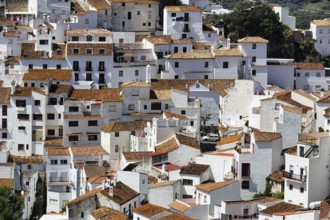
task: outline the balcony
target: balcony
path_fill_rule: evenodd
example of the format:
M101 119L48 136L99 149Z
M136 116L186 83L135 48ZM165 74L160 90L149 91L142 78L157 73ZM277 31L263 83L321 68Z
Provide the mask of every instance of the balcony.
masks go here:
M101 66L99 68L98 66L98 71L103 72L107 71L106 70L106 68Z
M283 177L289 179L296 181L302 182L306 182L307 180L307 176L305 175L301 175L295 174L291 172L284 171L283 173Z
M190 32L190 28L183 28L183 32Z
M91 67L85 67L85 71L93 71L93 68Z
M26 107L24 106L17 106L16 109L17 112L22 112L26 111Z
M80 71L80 67L78 66L73 66L73 70L76 71Z
M49 177L49 179L48 184L51 185L73 185L70 180L69 177Z
M100 84L105 84L105 82L106 84L105 79L99 79L98 82Z

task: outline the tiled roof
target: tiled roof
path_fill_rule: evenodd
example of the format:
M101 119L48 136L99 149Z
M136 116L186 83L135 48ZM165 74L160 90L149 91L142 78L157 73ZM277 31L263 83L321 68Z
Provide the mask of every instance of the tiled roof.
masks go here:
M147 126L148 121L120 121L116 122L112 122L112 123L101 128L102 131L110 132L129 131L144 131L144 127L145 129Z
M90 184L101 184L102 182L107 180L107 176L93 176L89 178L88 181Z
M318 103L330 103L330 94L328 95L327 95L321 98L316 102Z
M239 49L240 48L237 47L229 49L225 48L217 49L213 49L212 52L215 57L241 57L242 55L242 54Z
M167 59L213 59L213 54L209 52L187 52L185 53L181 52L179 53L174 53L166 56Z
M297 67L297 69L312 70L323 70L324 68L323 64L321 63L302 63L296 62L298 63L295 63Z
M323 20L313 20L311 23L317 26L330 26L330 20L329 19L325 19Z
M70 96L71 99L75 99L80 100L80 99L87 100L100 100L104 102L121 102L122 100L120 93L120 89L116 88L107 88L103 89L98 89L100 90L94 89L74 89Z
M317 102L317 97L313 96L314 95L309 94L303 90L301 89L296 89L298 90L293 90L293 92L298 94L302 96L315 102L316 100Z
M70 155L69 148L65 148L64 147L60 148L48 148L47 151L48 152L47 155L50 156L66 156Z
M188 120L188 117L184 115L172 113L167 111L164 111L163 113L166 118L177 118L183 120Z
M14 187L14 179L12 178L0 178L0 187L7 187L13 189Z
M164 163L164 164L156 165L152 166L157 169L162 170L163 166L163 165L165 166L165 170L167 171L171 171L178 170L182 167L171 163Z
M156 146L155 147L155 151L158 153L167 153L176 149L179 148L179 143L178 143L176 138L174 135L173 137L167 140Z
M61 137L57 137L55 138L47 138L45 141L44 145L47 146L62 146L63 148L63 138Z
M66 30L64 33L65 35L70 36L85 36L91 34L89 35L98 36L113 36L113 33L111 31L104 29L72 29L70 30ZM98 1L99 0L92 0L94 1ZM99 1L101 2L104 0Z
M270 132L266 132L254 131L255 141L258 142L270 142L278 139L282 137L281 133Z
M18 63L20 60L20 56L10 56L7 58L7 62Z
M245 200L231 201L227 201L224 203L229 204L238 204L255 203L259 203L259 204L272 202L281 201L283 200L271 197L263 197L261 198L253 199L249 200Z
M268 179L277 183L283 183L284 181L283 175L283 171L278 171L268 176Z
M288 148L284 150L284 153L295 155L297 155L297 146L293 146L293 147Z
M278 92L274 94L272 98L269 99L273 99L276 99L287 103L298 108L301 108L303 114L307 113L310 109L313 109L300 103L296 101L291 98L291 92L290 90L286 90L284 91ZM264 99L264 100L268 100L268 99ZM261 101L263 101L262 99Z
M191 163L186 166L182 167L180 171L180 174L197 175L199 176L200 175L204 173L210 166L211 165L201 164Z
M163 35L156 35L154 36L149 36L145 37L146 40L155 45L161 45L174 44L190 44L192 43L190 39L172 39L171 36Z
M33 30L33 28L27 25L16 25L15 24L14 29L19 30Z
M180 6L166 6L165 9L170 12L200 12L201 10L200 8L196 6L182 5Z
M193 220L195 219L186 216L175 213L168 215L164 217L159 218L159 220Z
M109 153L101 146L71 146L71 151L74 157L75 156L92 156L105 155L109 155Z
M268 43L269 41L263 38L256 36L248 36L250 37L246 37L238 40L239 43Z
M298 114L302 114L302 109L301 108L286 106L287 105L282 105L283 110L289 112L295 113Z
M175 201L168 205L171 208L182 213L188 210L190 207L189 205L182 202L178 200L175 200Z
M150 85L151 84L140 81L133 81L131 82L126 82L121 85L122 88L139 87L150 87Z
M16 22L11 19L3 18L1 19L0 20L0 25L14 25L15 23Z
M103 166L88 164L87 163L84 167L84 168L86 175L87 178L103 176L107 175L106 174L105 168Z
M10 104L10 96L11 90L10 88L0 87L0 104Z
M85 200L94 196L96 196L96 194L102 191L102 188L97 188L95 189L94 189L74 199L68 202L66 205L71 205L75 203L77 203L81 201Z
M181 134L176 133L176 137L179 142L179 143L184 145L189 146L196 149L200 149L200 145L197 139L193 137L186 136Z
M151 83L151 89L154 90L166 90L177 89L183 91L188 91L188 87L197 82L198 82L203 85L210 88L210 90L217 92L222 96L227 96L229 87L235 85L235 80L229 79L198 79L200 80L192 79L168 79L166 80L159 80Z
M54 84L50 87L49 92L51 94L62 94L64 93L69 94L73 89L74 88L70 85L56 84Z
M242 133L240 133L236 135L231 136L222 138L221 139L216 145L217 146L226 145L224 144L234 143L240 141L243 135L243 131Z
M324 110L325 114L322 116L326 117L330 117L330 107L329 107Z
M150 203L147 203L147 204L139 206L139 207L133 209L133 212L140 214L146 217L152 217L163 212L167 210L167 209L164 208Z
M207 50L211 48L211 46L206 44L202 42L194 42L193 45L193 49L196 50Z
M89 43L91 42L75 43L70 42L68 43L67 44L67 55L71 55L75 56L80 55L84 55L89 56L89 57L94 55L103 56L112 56L113 48L113 44L109 43ZM92 49L92 54L88 54L86 49ZM74 49L79 49L78 53L74 53ZM104 49L104 50L101 54L99 49Z
M160 187L173 185L181 180L171 180L173 181L169 181L159 182L154 184L150 186L149 185L149 189L152 188L156 188Z
M64 59L66 58L66 48L65 44L57 44L53 43L52 46L52 55L51 57L47 57L42 54L45 52L41 51L35 51L35 44L33 43L22 43L21 48L21 59Z
M155 0L112 0L112 3L134 3L138 5L142 5L155 4L159 4L159 1Z
M95 218L93 219L108 220L128 220L129 218L130 217L116 210L110 208L106 206L103 206L91 212L91 215Z
M320 211L319 219L329 219L330 215L330 201L329 197L327 198L321 202Z
M13 162L17 164L42 164L43 162L43 157L42 155L30 156L20 156L12 155L11 157Z
M223 156L230 157L234 157L234 154L219 152L215 151L217 152L211 152L206 154L217 156Z
M235 181L221 182L209 183L197 185L195 187L200 190L207 192L210 192L218 189L224 187L228 186L232 184L234 184L240 181L236 180Z
M260 213L268 215L272 215L277 213L286 212L297 211L295 210L300 209L303 207L296 205L284 202L281 202L265 209L260 211Z
M126 160L129 161L139 161L143 159L143 155L144 156L152 152L144 151L139 151L137 152L124 152L122 153Z
M15 89L15 91L13 95L11 96L19 96L30 97L32 96L32 92L35 92L46 96L46 93L38 88L34 87L21 87L17 86Z
M38 73L29 72L25 73L23 77L23 81L27 80L42 81L47 81L51 79L51 74L47 72L40 72Z
M117 182L113 189L113 196L110 196L109 193L109 188L105 189L101 191L101 194L107 198L120 205L121 205L133 199L139 195L140 194L123 183L119 181L120 182Z
M111 5L109 1L105 0L88 0L88 3L97 10L109 10L111 9Z

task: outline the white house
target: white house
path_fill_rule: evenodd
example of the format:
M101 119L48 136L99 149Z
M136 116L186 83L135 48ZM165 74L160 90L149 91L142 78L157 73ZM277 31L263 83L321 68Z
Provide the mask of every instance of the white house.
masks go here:
M181 199L182 197L182 192L181 188L182 188L181 180L177 180L167 181L156 183L152 185L149 186L149 202L153 204L158 205L162 207L169 208L169 206L168 205L177 199ZM162 195L161 197L158 195Z
M279 15L280 21L281 22L286 25L292 30L295 30L296 28L296 17L292 16L289 15L289 9L284 7L282 7L278 5L274 5L272 8L273 11Z
M312 32L313 39L315 40L314 46L317 51L324 57L329 56L330 54L330 21L329 19L325 19L323 20L315 20L311 21L310 25L310 29Z

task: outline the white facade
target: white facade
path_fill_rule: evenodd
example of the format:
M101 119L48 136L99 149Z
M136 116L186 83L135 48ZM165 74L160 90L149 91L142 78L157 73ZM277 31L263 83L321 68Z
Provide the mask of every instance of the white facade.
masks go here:
M272 8L275 13L278 13L280 20L283 24L287 25L291 30L295 30L296 22L296 17L292 16L289 15L289 10L290 9L279 6L275 6Z
M310 29L312 32L313 38L315 41L314 46L317 51L324 57L329 56L330 54L330 24L329 20L325 20L317 20L311 21L310 25Z

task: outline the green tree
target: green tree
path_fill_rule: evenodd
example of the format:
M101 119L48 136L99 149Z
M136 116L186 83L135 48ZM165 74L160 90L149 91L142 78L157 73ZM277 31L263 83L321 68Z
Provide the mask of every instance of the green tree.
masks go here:
M11 189L7 187L0 187L0 220L19 220L23 213L23 206L24 202L23 197L15 193L12 193Z

